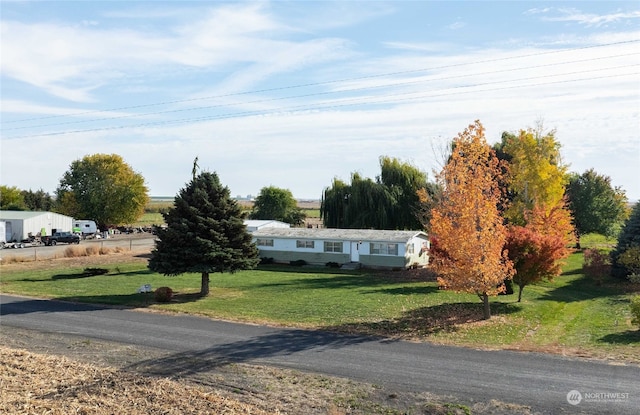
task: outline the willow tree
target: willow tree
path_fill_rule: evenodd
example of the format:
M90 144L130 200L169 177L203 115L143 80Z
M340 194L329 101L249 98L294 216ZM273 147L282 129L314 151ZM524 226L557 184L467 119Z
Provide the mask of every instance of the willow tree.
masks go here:
M489 297L504 291L504 281L513 276L513 265L504 249L507 233L498 207L502 197L499 181L502 173L500 162L486 141L482 124L478 120L454 139L453 153L437 178L442 190L439 203L432 211L431 225L432 245L432 266L438 276L438 282L442 288L462 292L476 293L482 302L484 319L489 319L491 315Z
M410 164L401 162L397 159L388 157L380 157L381 173L375 180L363 177L357 173L353 173L349 184L334 178L332 186L325 189L322 196L321 210L324 226L335 228L410 229L422 229L420 217L421 200L419 196L420 191L433 193L433 186L427 182L426 174Z
M236 201L231 198L229 189L221 184L216 173L203 172L194 178L174 199L174 206L163 214L167 228L156 227L157 236L156 247L152 252L148 265L149 269L171 277L185 273L201 273L201 285L200 294L205 297L209 292L209 281L210 273L233 273L240 270L254 268L258 262L258 251L244 225L242 209Z

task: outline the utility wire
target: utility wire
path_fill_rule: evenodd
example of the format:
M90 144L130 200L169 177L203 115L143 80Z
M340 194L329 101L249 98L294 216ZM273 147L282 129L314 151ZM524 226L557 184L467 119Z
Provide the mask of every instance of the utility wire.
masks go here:
M319 106L312 106L308 104L277 109L268 112L260 111L248 111L237 113L215 115L183 119L159 121L136 124L75 130L7 137L7 139L14 139L40 137L54 136L70 134L116 130L121 129L129 129L154 126L170 125L245 117L272 115L283 112L295 112L334 109L357 105L367 105L420 100L430 98L474 93L491 92L559 84L571 83L601 79L638 75L638 72L630 73L600 76L596 77L577 79L543 82L533 84L509 86L481 90L449 92L437 94L425 94L413 97L398 98L391 100L382 99L364 102L351 102L360 101L364 98L358 98L340 102L342 103ZM504 83L504 81L472 85L457 86L453 88L467 88L490 85L497 83ZM551 77L555 75L525 78L529 80ZM395 94L387 97L395 97L417 93ZM629 66L640 66L639 65L627 65Z
M607 59L640 55L640 51L635 53L613 55L601 57L545 64L516 68L489 71L436 78L423 79L367 86L337 90L273 98L268 98L256 100L240 102L232 104L220 104L177 109L124 115L80 120L6 128L1 128L0 131L11 131L47 127L105 121L117 120L183 112L194 111L227 107L234 105L241 105L258 104L293 99L315 97L385 88L413 85L423 83L452 80L463 78L470 78L487 75L493 75L503 73L511 73L519 71L545 68L578 63L590 62ZM554 74L548 76L560 76L586 72L582 72L575 72ZM596 71L608 69L616 69L621 67L596 69L590 71ZM511 80L514 81L525 80L529 78Z
M203 97L169 101L129 106L119 107L108 109L79 112L61 115L55 115L8 121L4 122L6 124L49 119L64 117L77 116L90 114L145 108L164 105L192 102L268 92L272 92L284 90L333 84L338 83L348 82L392 76L403 75L464 66L513 60L523 58L543 56L612 46L636 43L640 42L640 40L627 40L625 41L614 42L598 45L590 45L574 48L549 51L476 61L410 70L392 72L356 77L346 78L335 80L278 87Z

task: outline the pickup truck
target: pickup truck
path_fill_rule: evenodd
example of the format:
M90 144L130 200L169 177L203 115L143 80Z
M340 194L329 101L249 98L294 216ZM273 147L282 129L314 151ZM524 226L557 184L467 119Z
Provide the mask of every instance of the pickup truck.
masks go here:
M64 243L73 244L71 243L80 244L80 237L77 235L70 232L56 232L49 236L42 236L41 239L42 243L48 246L56 245L58 243Z

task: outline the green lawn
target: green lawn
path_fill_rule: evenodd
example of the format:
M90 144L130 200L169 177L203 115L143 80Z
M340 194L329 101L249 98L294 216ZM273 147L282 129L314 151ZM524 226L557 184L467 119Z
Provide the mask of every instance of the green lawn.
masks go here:
M2 292L77 301L131 306L205 315L216 318L302 327L315 327L335 330L425 339L435 342L480 347L549 351L639 361L640 332L630 324L630 285L607 280L600 287L581 273L582 254L576 253L569 258L564 274L551 283L543 283L525 288L522 302L518 304L516 295L502 296L492 299L493 319L483 322L480 300L475 296L439 290L435 282L419 280L396 273L344 272L321 268L268 267L231 274L213 274L211 280L211 294L206 298L198 298L200 276L195 274L167 277L151 272L142 264L115 264L108 266L109 274L99 276L85 276L82 269L56 269L22 272L2 272ZM178 294L171 304L155 304L152 294L137 294L136 289L145 283L154 287L169 286Z

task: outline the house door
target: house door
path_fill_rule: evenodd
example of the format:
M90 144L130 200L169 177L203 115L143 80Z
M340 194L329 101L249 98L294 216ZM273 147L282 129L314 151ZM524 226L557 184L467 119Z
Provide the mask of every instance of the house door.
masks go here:
M351 259L350 257L351 262L359 262L359 247L360 243L358 242L351 242Z

